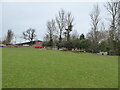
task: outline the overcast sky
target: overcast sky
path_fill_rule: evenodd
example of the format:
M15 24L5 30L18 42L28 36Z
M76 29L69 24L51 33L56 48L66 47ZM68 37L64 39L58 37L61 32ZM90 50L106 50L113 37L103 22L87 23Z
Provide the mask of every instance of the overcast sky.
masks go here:
M55 17L61 9L64 9L66 11L70 11L74 17L74 30L77 30L79 34L83 34L82 33L86 34L90 29L90 17L89 15L92 10L94 5L97 4L98 4L101 10L101 13L102 21L105 21L105 19L107 16L108 15L106 10L104 6L104 3L106 2L101 3L103 2L95 3L97 2L55 2L57 3L51 2L16 2L5 2L1 4L0 5L0 14L1 14L1 7L2 9L2 21L1 23L0 21L0 26L2 22L2 32L2 33L4 37L8 29L12 29L13 30L16 37L17 37L17 41L21 42L24 40L19 38L22 36L22 32L26 30L31 27L32 28L36 30L37 38L38 39L43 40L43 38L45 34L47 29L46 26L46 22L51 19L53 18L54 19ZM1 15L0 15L0 19L1 19Z

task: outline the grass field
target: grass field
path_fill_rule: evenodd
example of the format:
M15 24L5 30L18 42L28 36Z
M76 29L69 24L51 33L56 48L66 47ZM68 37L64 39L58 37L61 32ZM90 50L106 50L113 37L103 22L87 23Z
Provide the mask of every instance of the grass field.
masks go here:
M77 53L62 51L33 49L34 48L3 48L2 57L3 57L2 64L2 73L3 77L2 86L4 88L117 88L118 86L118 57L116 56L105 56L93 54L85 53Z

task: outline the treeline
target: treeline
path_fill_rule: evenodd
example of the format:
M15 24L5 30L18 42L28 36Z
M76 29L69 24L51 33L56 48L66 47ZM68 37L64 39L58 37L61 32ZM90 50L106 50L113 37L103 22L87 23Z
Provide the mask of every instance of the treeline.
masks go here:
M120 2L108 2L104 5L105 7L107 12L105 13L109 13L108 17L106 17L110 19L106 19L109 23L108 25L107 23L107 28L103 20L104 18L100 16L100 9L98 5L95 5L89 16L90 16L91 21L90 23L91 27L89 32L86 35L82 34L78 35L80 34L74 29L74 19L75 19L71 12L66 12L66 11L62 9L58 12L57 16L50 20L46 23L47 31L44 37L44 46L53 47L57 47L58 49L64 47L68 49L69 50L77 48L81 50L83 50L87 52L97 53L100 52L109 52L110 55L120 55L120 49L119 51L120 43L120 37L119 39L120 32L119 34L120 23L117 22L120 22L120 11L118 7L119 7ZM32 41L36 38L35 29L29 28L29 29L22 33L23 37L23 39L27 40ZM10 44L14 34L12 30L8 30L7 35L5 38L6 39L1 42L5 44Z
M91 23L91 28L89 32L85 35L84 34L78 35L76 31L76 34L71 34L72 31L74 31L74 17L73 17L71 12L66 12L65 10L61 9L58 14L55 18L48 21L46 27L47 25L47 32L44 38L45 42L46 40L45 46L49 46L53 47L56 46L59 48L64 47L70 50L73 48L78 48L84 50L88 52L97 53L101 51L102 52L109 52L110 55L118 55L119 53L119 48L118 50L119 45L119 41L118 36L119 36L118 29L118 21L117 21L119 17L118 8L118 6L119 2L108 2L104 5L110 16L108 22L110 22L110 24L107 29L104 22L102 22L102 19L106 19L100 16L100 9L98 5L95 5L93 9L90 14Z
M30 41L30 42L34 40L36 36L35 31L35 29L30 28L26 30L27 31L22 32L22 34L21 38L26 40ZM6 36L5 35L4 40L0 41L0 43L8 45L12 44L13 37L14 38L16 38L13 31L10 29L9 29ZM14 41L16 42L16 40ZM15 43L15 44L16 44L17 43Z

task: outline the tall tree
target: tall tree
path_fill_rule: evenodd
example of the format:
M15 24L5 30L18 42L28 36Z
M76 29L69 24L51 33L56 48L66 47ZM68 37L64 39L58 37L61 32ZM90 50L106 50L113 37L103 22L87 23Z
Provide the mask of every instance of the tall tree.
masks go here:
M110 39L114 40L116 37L116 31L117 25L116 27L117 23L117 19L118 7L118 2L107 2L105 6L107 10L111 16L110 21L110 30L109 31Z
M29 40L30 42L34 40L36 36L35 31L36 30L31 28L29 29L24 32L23 33L23 37L25 40Z
M119 35L118 38L120 42L120 2L119 0L118 7L118 18L117 16L118 20L117 23L118 27L117 27Z
M68 12L66 16L66 30L65 28L67 35L67 41L70 41L70 32L72 31L73 25L73 21L74 19L71 13L72 12Z
M93 10L90 15L91 21L91 31L89 33L89 37L91 38L92 46L92 51L94 52L98 52L98 48L99 38L99 34L100 34L98 30L98 26L100 21L100 10L98 5L95 5L93 9Z
M55 20L51 19L53 20L47 22L47 34L49 37L49 43L51 47L53 43L53 39L55 32L56 34L56 29Z
M57 17L56 18L57 25L59 32L59 42L63 41L62 40L62 35L64 28L65 30L65 24L66 26L65 22L66 24L66 17L65 12L62 8L60 12L59 10L59 13Z
M14 35L12 30L9 29L7 33L7 35L5 41L6 44L10 44L13 38L13 34Z
M118 54L120 57L120 0L118 3L118 15L117 19L118 17L117 24L118 36Z
M120 42L120 0L118 3L118 15L117 19L118 17L117 24L118 28L117 26L118 31L118 36L119 34L118 38Z
M67 33L65 32L63 33L65 38L64 38L66 42L67 40Z
M117 21L118 7L118 2L107 2L105 5L105 6L107 10L111 16L110 22L109 33L109 44L111 48L111 52L115 52L116 48L117 48L114 42L116 42L118 34L117 27Z

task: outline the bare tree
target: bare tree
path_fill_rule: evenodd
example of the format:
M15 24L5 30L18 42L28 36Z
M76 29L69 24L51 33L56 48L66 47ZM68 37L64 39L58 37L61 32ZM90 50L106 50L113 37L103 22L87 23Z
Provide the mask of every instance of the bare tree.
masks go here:
M60 12L59 10L59 13L57 17L56 18L57 25L59 32L59 42L63 41L62 40L62 33L65 28L66 24L66 17L65 12L62 8Z
M56 33L56 29L55 20L51 19L53 20L47 22L47 34L49 38L50 45L52 46L54 34Z
M74 19L71 13L72 12L68 12L66 16L66 30L65 28L67 36L67 41L70 41L70 32L72 31L73 25L73 21Z
M10 44L13 38L13 34L14 35L12 30L9 29L7 33L6 39L3 41L3 43L8 44Z
M109 39L109 44L111 48L111 52L116 52L114 51L118 48L115 46L117 46L115 42L117 41L118 37L117 23L118 7L118 2L107 2L105 5L105 6L107 10L111 16L110 22L109 33L109 37L108 41Z
M99 33L100 34L98 30L98 26L100 21L100 10L98 5L95 5L93 10L90 15L91 21L91 31L89 33L89 38L91 38L92 46L92 50L93 52L97 52L98 50L99 37Z
M118 7L118 17L116 18L118 18L117 22L117 26L119 27L117 27L118 33L118 39L120 42L120 2L119 0Z
M29 40L30 42L34 40L36 36L35 31L36 30L31 28L29 29L24 32L23 33L23 37L25 40Z
M110 23L111 23L109 32L109 36L111 40L115 40L116 38L117 29L116 31L117 25L117 20L118 6L118 2L107 2L105 5L105 6L107 10L111 16Z
M118 3L118 15L117 19L118 17L117 24L118 36L118 54L120 57L120 0Z
M65 32L63 33L64 37L64 41L67 41L67 33Z

